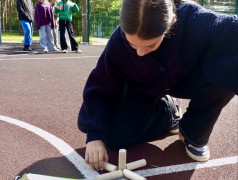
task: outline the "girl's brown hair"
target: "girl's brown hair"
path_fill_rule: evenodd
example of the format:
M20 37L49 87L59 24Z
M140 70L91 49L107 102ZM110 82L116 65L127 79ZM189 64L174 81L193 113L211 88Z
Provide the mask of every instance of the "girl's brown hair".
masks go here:
M139 37L143 39L151 39L160 36L168 31L172 25L175 20L173 20L174 15L173 10L174 12L174 2L171 0L123 0L123 1L120 14L120 25L123 31L129 34L135 34Z

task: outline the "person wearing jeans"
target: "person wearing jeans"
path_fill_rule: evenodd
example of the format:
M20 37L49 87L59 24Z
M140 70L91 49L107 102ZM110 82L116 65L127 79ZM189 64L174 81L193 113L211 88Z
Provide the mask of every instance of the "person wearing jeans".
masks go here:
M24 32L24 46L23 50L26 51L32 51L32 48L30 47L32 43L33 29L32 22L34 18L33 13L34 15L34 10L32 1L30 0L17 0L16 6L17 5L18 16Z
M32 50L30 46L31 46L32 42L33 31L33 27L32 22L27 21L23 20L20 20L20 22L22 26L24 33L24 49L22 49L26 51L30 51Z
M39 30L40 42L40 44L42 48L42 52L46 53L47 51L48 53L48 49L47 44L48 44L50 52L51 51L57 51L57 49L54 43L53 35L52 33L52 29L50 25L43 25L45 26L41 26Z
M52 31L53 30L55 25L53 11L51 4L47 1L45 0L41 0L36 4L35 13L35 19L36 27L39 29L40 43L42 50L44 53L48 52L47 44L48 44L50 51L57 51L57 49L54 43L54 41Z

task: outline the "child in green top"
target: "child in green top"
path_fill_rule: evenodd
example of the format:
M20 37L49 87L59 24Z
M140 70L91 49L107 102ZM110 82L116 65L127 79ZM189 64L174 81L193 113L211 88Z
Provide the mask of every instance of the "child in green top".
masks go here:
M63 0L59 2L58 2L56 7L55 5L55 13L59 14L59 22L60 36L60 40L61 48L64 53L67 53L67 44L65 38L65 28L66 28L69 35L69 37L71 45L71 49L77 53L81 53L82 52L79 48L78 50L78 45L75 39L72 23L72 12L78 12L79 10L79 8L76 3L74 3L69 0Z

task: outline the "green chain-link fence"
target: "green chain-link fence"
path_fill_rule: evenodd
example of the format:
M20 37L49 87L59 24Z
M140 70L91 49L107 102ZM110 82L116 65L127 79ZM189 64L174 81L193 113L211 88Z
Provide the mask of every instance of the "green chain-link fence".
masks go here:
M90 33L90 37L94 37L107 38L109 37L119 24L119 10L115 11L109 12L104 13L91 15L90 20L90 30L89 28ZM230 14L238 14L238 0L199 0L198 2L203 6L208 9L212 10L216 12Z
M116 28L119 24L119 10L116 10L112 11L99 14L91 15L90 18L90 37L98 37L109 38L112 33Z
M238 0L200 0L200 4L206 8L212 10L216 12L222 13L233 14L238 14Z

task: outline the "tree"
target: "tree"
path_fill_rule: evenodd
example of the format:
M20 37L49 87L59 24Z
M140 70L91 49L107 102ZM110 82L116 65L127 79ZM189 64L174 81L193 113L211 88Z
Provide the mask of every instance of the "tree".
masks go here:
M113 17L111 12L119 12L122 2L122 0L88 0L90 2L90 13L89 17L91 20L90 24L94 24L95 27L100 26L100 22L98 22L100 18L102 19L105 18L102 24L105 23L106 27L108 23L111 27L107 27L109 28L113 29L118 22L118 17L119 17L118 13L113 14ZM3 32L7 30L14 31L18 31L16 32L22 31L21 25L20 25L16 8L16 0L0 0L1 16L1 28ZM203 5L207 8L216 11L230 13L238 13L238 0L194 0ZM82 34L84 37L86 32L82 31L82 27L87 27L86 22L88 22L83 20L87 17L82 16L82 14L87 14L87 8L83 8L84 4L87 0L71 0L79 6L81 12L73 13L73 21L72 21L76 37L77 36L81 36ZM38 0L32 0L34 7ZM115 21L112 28L111 22L111 21ZM101 17L99 18L91 18L96 16ZM110 33L105 33L110 35Z
M12 30L12 0L9 0L9 18L10 16L9 21L9 29L11 33Z

